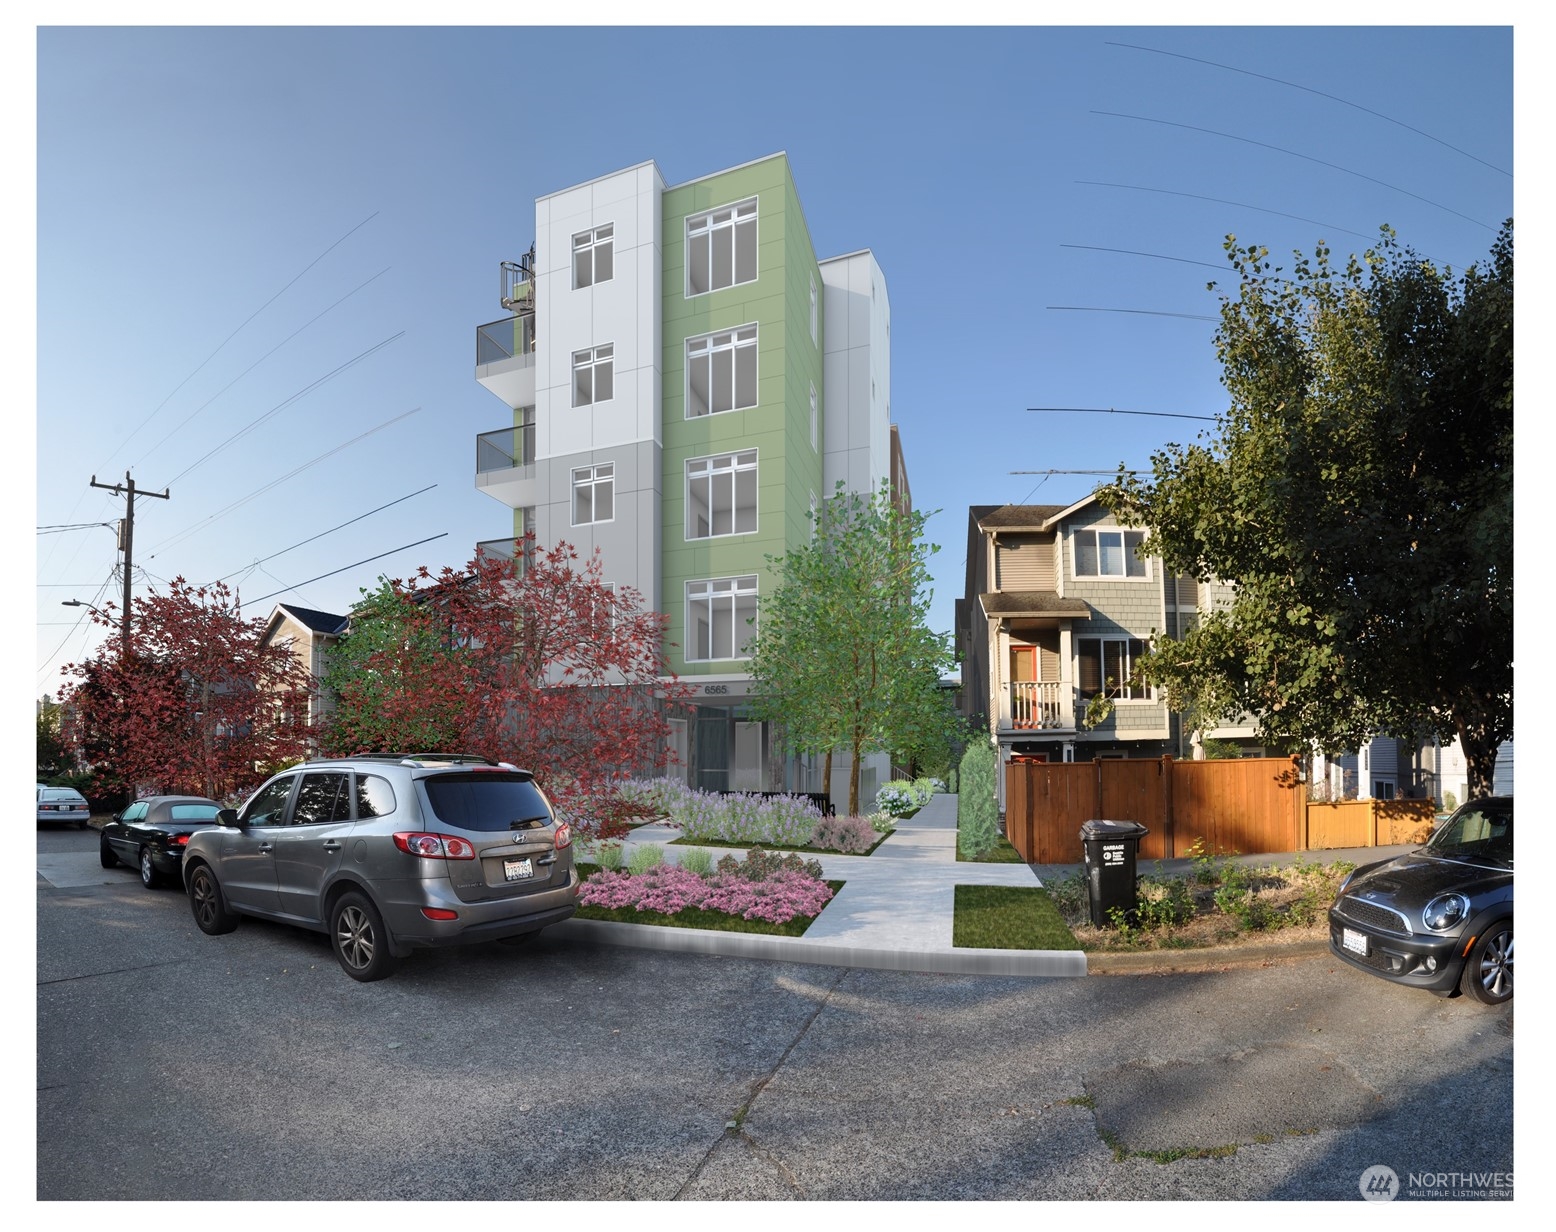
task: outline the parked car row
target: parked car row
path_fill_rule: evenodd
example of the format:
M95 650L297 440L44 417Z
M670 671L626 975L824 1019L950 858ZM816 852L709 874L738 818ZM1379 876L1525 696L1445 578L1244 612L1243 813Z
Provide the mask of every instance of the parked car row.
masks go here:
M37 824L70 823L82 829L86 828L90 815L88 800L74 789L37 784Z

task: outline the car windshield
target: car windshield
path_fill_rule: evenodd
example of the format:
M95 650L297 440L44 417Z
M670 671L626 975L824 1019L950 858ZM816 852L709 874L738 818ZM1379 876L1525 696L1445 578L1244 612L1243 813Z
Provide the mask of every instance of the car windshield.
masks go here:
M71 789L43 789L40 794L40 799L52 801L61 801L72 802L85 800L78 793Z
M1453 814L1430 839L1426 849L1430 854L1444 858L1468 859L1512 868L1513 856L1513 812L1511 802L1484 801L1466 805Z
M475 831L506 831L517 821L538 820L548 825L553 818L546 799L533 782L510 772L495 771L432 775L423 782L436 818L449 825Z

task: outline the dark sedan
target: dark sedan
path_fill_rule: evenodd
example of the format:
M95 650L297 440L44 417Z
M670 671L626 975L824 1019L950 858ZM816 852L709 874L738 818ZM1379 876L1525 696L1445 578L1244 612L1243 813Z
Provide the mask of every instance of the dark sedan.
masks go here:
M214 826L221 805L214 800L195 796L157 796L138 800L113 817L103 828L100 839L100 855L103 868L113 868L122 862L138 869L143 884L150 888L165 883L181 884L182 863L185 847L192 832Z
M1395 859L1361 867L1345 880L1329 913L1332 952L1346 962L1380 977L1450 997L1461 991L1488 1005L1509 1001L1513 994L1513 799L1509 796L1468 801L1441 825L1424 847Z

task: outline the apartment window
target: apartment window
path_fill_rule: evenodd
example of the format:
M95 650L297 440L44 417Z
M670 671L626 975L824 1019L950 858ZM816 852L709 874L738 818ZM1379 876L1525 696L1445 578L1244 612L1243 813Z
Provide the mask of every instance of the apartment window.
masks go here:
M1079 666L1078 684L1080 696L1087 700L1101 693L1118 700L1150 700L1152 690L1143 686L1130 686L1129 682L1136 661L1149 649L1144 641L1130 638L1078 638L1077 642Z
M514 464L520 466L534 465L536 458L536 408L532 406L519 408L516 413L514 449L516 454Z
M572 236L573 262L573 287L578 290L613 278L613 224L607 224Z
M686 345L688 378L687 419L757 406L757 326L753 324L733 330L688 339Z
M810 427L810 438L813 448L819 452L820 444L820 427L818 394L813 381L809 387Z
M613 395L613 345L608 344L573 353L573 407L580 407L610 400Z
M1095 577L1148 578L1147 562L1136 553L1145 536L1142 530L1082 530L1075 533L1074 577Z
M573 510L572 525L577 526L613 520L614 464L607 463L572 469Z
M758 458L757 449L691 460L686 463L687 487L687 509L686 536L688 540L754 532L757 528L757 486Z
M757 576L749 576L687 582L688 661L711 661L748 658L748 644L756 634L755 623L757 615Z
M813 342L819 345L819 309L818 290L814 273L810 277L809 289L810 293L809 305L810 309L810 330Z
M516 573L521 577L534 560L536 540L536 509L533 505L519 508L516 512L516 538L519 542L519 553L515 563Z
M688 218L686 225L687 265L687 296L693 296L756 280L757 274L757 200L751 200Z

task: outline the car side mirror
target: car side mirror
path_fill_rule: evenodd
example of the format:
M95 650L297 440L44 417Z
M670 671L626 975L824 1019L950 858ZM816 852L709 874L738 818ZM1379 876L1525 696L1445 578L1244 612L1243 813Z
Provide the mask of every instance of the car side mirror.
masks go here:
M238 828L240 824L237 810L229 808L223 808L218 811L215 819L218 825L230 828Z
M117 812L112 815L110 820L115 823L120 822L122 814Z

